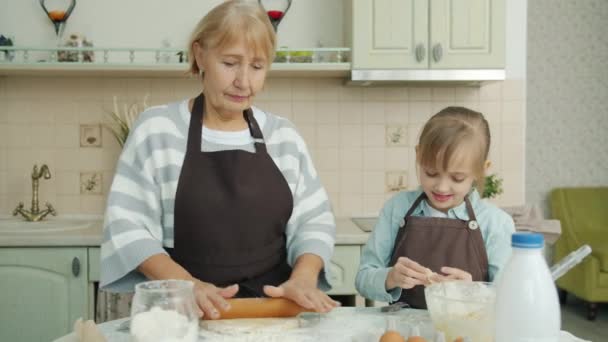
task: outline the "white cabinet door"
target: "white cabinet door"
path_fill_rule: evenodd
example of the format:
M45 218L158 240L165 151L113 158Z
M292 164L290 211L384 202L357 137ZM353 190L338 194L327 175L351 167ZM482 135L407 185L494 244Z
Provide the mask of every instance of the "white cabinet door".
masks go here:
M428 0L352 0L353 31L353 58L352 65L353 69L428 69Z
M431 24L431 30L429 46L430 50L429 57L432 69L477 69L504 68L505 64L505 5L504 0L431 0L430 20Z

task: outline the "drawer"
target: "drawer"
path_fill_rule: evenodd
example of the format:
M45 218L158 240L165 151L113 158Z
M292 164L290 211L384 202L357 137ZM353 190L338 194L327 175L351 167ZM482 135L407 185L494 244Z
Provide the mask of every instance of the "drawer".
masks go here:
M89 279L89 282L95 282L99 281L100 276L99 272L100 264L100 248L88 248L88 257L89 265L88 269L89 271L88 275Z
M358 269L360 261L360 245L340 245L335 246L334 255L328 268L328 279L333 289L327 294L334 295L352 295L357 293L355 286L355 279Z

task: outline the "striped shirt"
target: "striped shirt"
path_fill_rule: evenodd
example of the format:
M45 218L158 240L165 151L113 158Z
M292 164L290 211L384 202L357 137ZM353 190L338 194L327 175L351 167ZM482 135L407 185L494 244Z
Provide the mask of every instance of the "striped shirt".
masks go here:
M106 290L118 292L133 291L135 283L147 280L136 268L149 257L156 254L167 254L163 247L173 248L174 208L177 185L186 152L190 115L187 100L166 105L149 108L140 114L133 127L121 154L110 192L104 220L104 231L101 249L101 275L100 286ZM254 116L263 133L268 153L285 178L293 196L294 207L286 228L287 248L287 261L292 267L300 254L311 253L322 258L326 270L333 252L335 237L335 221L326 192L319 179L304 141L291 122L284 118L253 108ZM254 143L248 129L236 132L216 131L203 127L201 150L206 152L236 149L255 152ZM324 270L319 277L319 287L324 290L331 289Z

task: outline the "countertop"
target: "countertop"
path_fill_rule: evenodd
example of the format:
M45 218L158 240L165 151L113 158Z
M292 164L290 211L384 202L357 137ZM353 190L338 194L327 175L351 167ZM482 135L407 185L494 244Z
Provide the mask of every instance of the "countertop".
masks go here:
M74 215L72 216L64 216L52 217L44 222L37 223L27 222L23 222L25 228L21 232L18 228L10 229L3 229L2 221L9 221L14 227L18 218L0 217L0 247L99 247L102 242L103 219L101 216L81 215ZM367 241L369 233L364 232L353 223L349 217L336 218L337 231L336 234L336 245L362 245ZM62 220L66 221L75 220L85 220L90 222L86 227L80 228L72 228L67 230L57 229L44 229L41 225L41 229L31 228L47 223L52 224L59 225Z
M366 308L342 307L321 316L321 320L305 327L298 327L300 320L296 318L290 318L280 319L279 324L266 325L241 323L244 325L237 329L235 325L223 326L221 321L214 327L201 326L198 341L292 341L373 342L378 341L386 326L388 314L380 312L379 308ZM396 323L396 328L402 335L407 337L414 328L428 341L432 341L436 333L427 310L404 309L398 312L390 314ZM104 323L97 326L106 339L113 342L130 341L129 332L120 332L116 329L127 319L121 319ZM580 342L584 341L563 330L560 335L559 342ZM79 342L73 332L56 340L55 342Z

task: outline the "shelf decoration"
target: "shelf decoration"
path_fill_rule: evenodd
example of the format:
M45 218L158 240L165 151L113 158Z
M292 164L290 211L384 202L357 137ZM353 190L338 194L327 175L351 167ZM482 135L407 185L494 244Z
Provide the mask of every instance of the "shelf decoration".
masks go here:
M291 5L292 1L290 0L259 0L259 2L266 11L271 23L276 31L278 30L278 26L279 24L285 16Z
M49 18L54 26L55 32L58 38L61 38L67 21L71 14L76 4L76 0L71 0L69 5L66 10L59 10L57 9L49 11L46 6L45 3L46 0L40 0L40 4L42 8Z

